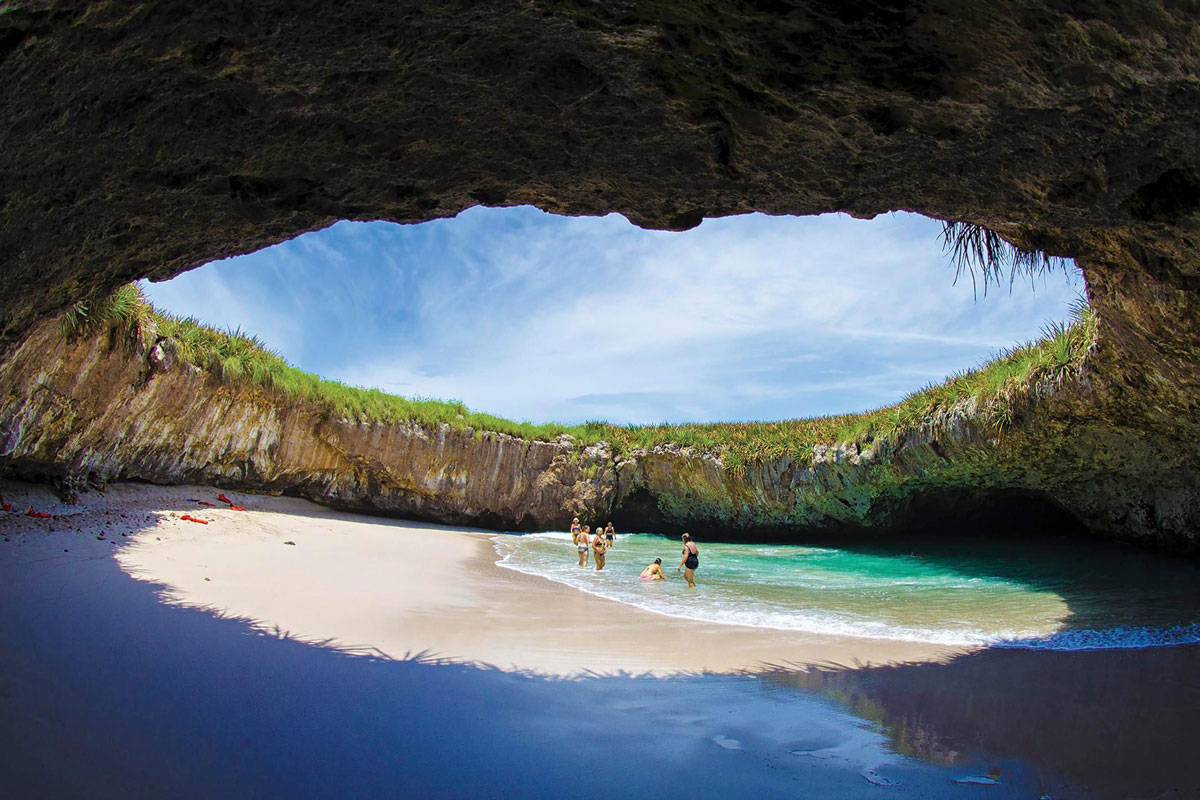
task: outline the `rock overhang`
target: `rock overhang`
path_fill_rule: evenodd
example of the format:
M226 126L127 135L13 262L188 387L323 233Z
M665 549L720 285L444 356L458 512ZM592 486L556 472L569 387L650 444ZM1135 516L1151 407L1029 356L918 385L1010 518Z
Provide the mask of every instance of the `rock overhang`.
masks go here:
M754 211L776 214L846 213L866 217L897 209L985 226L1018 245L1079 260L1101 328L1085 416L1163 448L1193 448L1198 432L1192 414L1200 398L1200 253L1200 26L1195 2L1088 5L1010 0L965 4L939 0L901 6L874 1L568 0L427 3L354 0L334 6L278 0L205 8L175 0L148 2L8 2L0 13L0 153L0 257L8 290L0 294L0 352L8 353L36 322L72 303L139 277L165 278L220 257L248 252L344 218L415 222L452 215L469 206L530 204L565 215L619 212L643 227L685 230L707 217Z
M1200 204L1197 185L1200 35L1187 8L1140 2L1073 13L1069 5L1016 2L893 4L866 2L511 2L485 4L348 2L317 14L293 2L258 2L237 8L198 8L182 2L9 3L1 19L3 146L8 157L0 231L10 273L42 291L27 293L30 312L4 305L10 327L89 291L144 275L160 278L220 257L245 252L340 219L378 218L409 222L449 216L471 205L531 204L560 214L621 213L646 228L687 229L706 217L751 211L800 214L840 211L867 217L896 209L985 225L1020 243L1088 262L1136 244L1164 275L1195 276Z

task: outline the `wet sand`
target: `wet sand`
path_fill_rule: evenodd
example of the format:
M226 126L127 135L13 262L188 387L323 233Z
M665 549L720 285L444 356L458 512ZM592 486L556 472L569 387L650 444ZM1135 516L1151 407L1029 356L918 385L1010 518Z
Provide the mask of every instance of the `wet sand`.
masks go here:
M111 487L105 495L85 494L75 506L63 506L42 489L18 500L60 513L57 522L88 538L104 533L119 543L114 556L127 574L159 586L166 601L249 621L256 628L353 652L479 664L558 675L624 672L734 672L783 665L857 665L944 660L962 649L927 644L765 630L671 618L584 593L558 583L497 566L492 532L339 513L300 499L226 493L246 511L232 511L217 499L220 490L204 487L161 487L128 484ZM674 575L670 589L686 592L683 580ZM181 519L184 514L207 520L207 526ZM51 521L36 521L36 527L52 530ZM201 507L195 498L215 504Z
M231 511L216 499L218 490L201 487L123 486L74 510L73 523L86 535L119 528L112 511L143 511L155 517L131 527L115 557L131 576L159 585L168 601L251 621L256 627L356 653L371 652L401 659L412 656L551 674L725 672L800 664L878 664L945 659L960 650L937 645L774 631L672 618L583 593L571 587L497 566L491 532L342 514L299 499L227 494L247 511ZM178 518L183 512L210 521L204 526ZM683 581L675 576L667 590L687 591ZM201 507L187 498L204 499L218 506ZM564 549L564 558L574 560L574 552Z
M1200 647L1109 653L978 652L885 654L871 640L803 640L667 618L578 593L573 589L495 567L488 535L344 515L291 500L230 495L255 511L203 511L208 527L171 517L197 508L186 499L216 490L115 487L103 498L86 494L78 507L59 508L42 489L0 484L7 498L65 514L52 520L0 517L0 677L0 773L13 797L601 796L922 797L1194 797L1200 788L1191 771L1200 704L1192 676L1200 670ZM828 662L825 669L763 669L764 662ZM953 782L991 771L1001 783L983 788ZM392 562L394 545L409 559L401 569ZM372 601L389 609L375 616L362 610ZM697 663L724 674L690 675Z

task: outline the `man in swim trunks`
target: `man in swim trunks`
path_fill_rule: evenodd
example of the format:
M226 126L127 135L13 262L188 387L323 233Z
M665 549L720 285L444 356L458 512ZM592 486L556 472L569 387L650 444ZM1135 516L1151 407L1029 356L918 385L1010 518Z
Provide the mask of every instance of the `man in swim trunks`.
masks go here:
M658 581L665 580L666 577L661 568L662 558L656 558L654 562L646 567L642 572L640 576L640 580L653 581Z
M607 549L607 543L602 530L598 527L594 538L592 541L592 547L597 571L603 570L605 564L605 557Z
M698 547L687 532L682 534L683 550L683 557L677 568L677 572L683 570L684 577L686 578L689 588L695 588L694 577L694 573L699 564L698 555Z

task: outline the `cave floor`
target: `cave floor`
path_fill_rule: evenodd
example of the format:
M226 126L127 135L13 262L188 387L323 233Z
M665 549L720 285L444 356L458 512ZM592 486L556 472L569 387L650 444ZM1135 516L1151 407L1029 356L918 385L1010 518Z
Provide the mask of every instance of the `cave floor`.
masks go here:
M567 677L432 660L353 654L207 608L172 603L157 585L128 576L113 553L125 545L73 532L10 531L0 553L0 772L14 797L348 797L352 796L591 797L608 796L911 797L1112 798L1197 796L1200 780L1192 769L1195 730L1200 722L1200 646L1097 652L976 651L939 663L657 676L615 672Z

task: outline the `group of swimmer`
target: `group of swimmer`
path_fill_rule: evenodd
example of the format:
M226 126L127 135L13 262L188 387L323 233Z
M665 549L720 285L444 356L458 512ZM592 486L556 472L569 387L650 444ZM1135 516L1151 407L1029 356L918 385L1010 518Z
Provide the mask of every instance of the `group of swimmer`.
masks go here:
M607 552L615 546L615 531L610 520L603 529L597 526L594 536L591 532L591 527L581 524L577 516L572 520L570 531L573 543L577 549L579 566L586 567L591 553L597 572L604 569ZM694 574L699 565L699 548L688 533L682 533L683 548L681 561L677 567L677 572L682 572L690 589L695 587ZM657 558L642 571L640 576L641 580L654 581L666 580L666 576L662 569L662 558Z
M597 572L605 567L605 557L608 550L613 548L615 544L615 531L610 520L604 528L597 527L595 535L590 538L591 534L591 526L581 525L577 516L572 522L570 532L578 553L580 567L588 566L589 550L594 554L595 566Z

